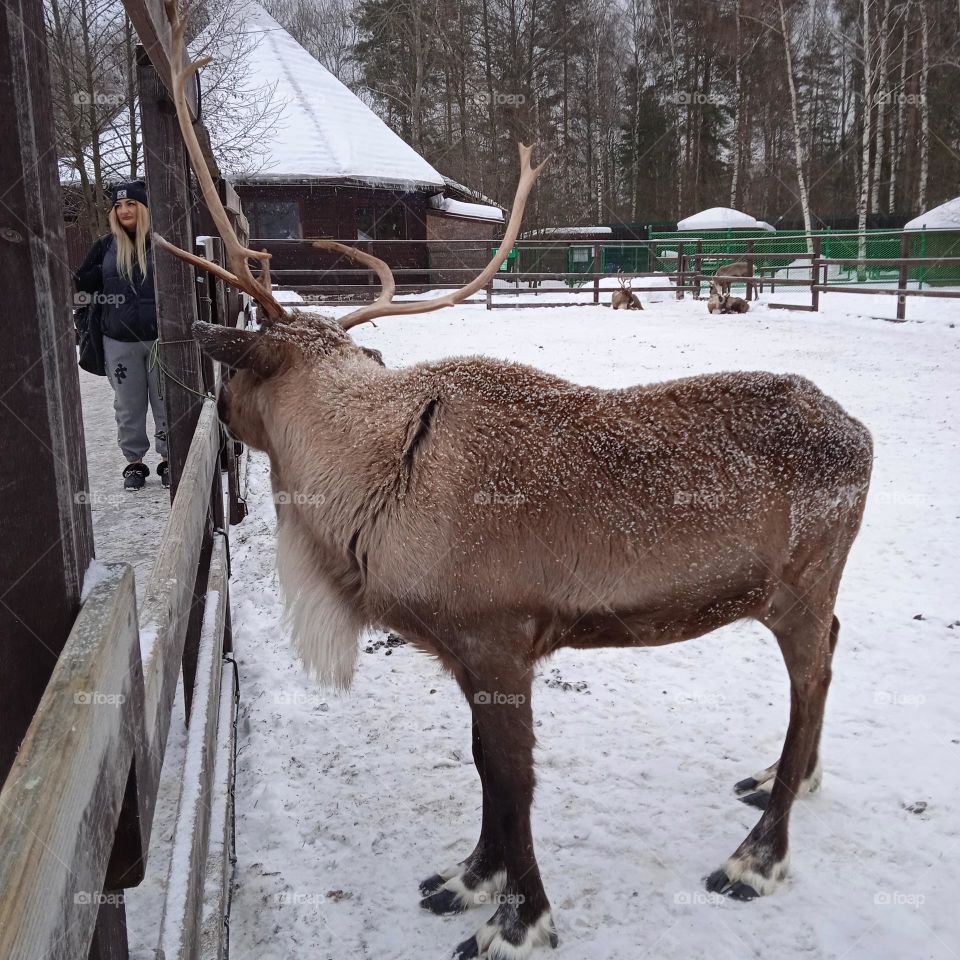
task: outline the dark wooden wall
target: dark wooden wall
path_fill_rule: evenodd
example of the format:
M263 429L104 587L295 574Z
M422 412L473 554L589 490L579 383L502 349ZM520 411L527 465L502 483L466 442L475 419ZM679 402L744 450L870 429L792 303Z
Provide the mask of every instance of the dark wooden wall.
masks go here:
M235 186L246 211L256 202L298 202L303 236L309 239L336 239L371 251L395 269L422 269L428 266L426 243L378 243L370 247L357 242L358 219L363 208L375 207L384 211L400 208L404 215L406 240L427 240L427 194L415 192L408 193L351 186L296 184L239 184ZM275 281L283 285L337 284L374 282L371 277L331 273L323 277L310 271L333 271L339 266L353 268L357 266L333 253L313 249L309 243L258 238L251 221L251 245L257 249L267 249L272 254L271 273ZM397 282L422 284L427 281L424 275L400 274Z

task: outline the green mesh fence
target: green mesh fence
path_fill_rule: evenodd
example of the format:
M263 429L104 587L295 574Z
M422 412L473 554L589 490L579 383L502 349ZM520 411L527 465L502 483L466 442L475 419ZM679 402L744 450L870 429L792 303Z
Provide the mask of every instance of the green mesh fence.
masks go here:
M654 248L653 269L665 272L674 272L681 245L686 256L694 254L700 240L701 274L712 275L722 266L735 261L752 247L758 259L754 261L754 273L802 278L809 276L809 259L797 260L797 255L808 251L807 234L802 231L779 231L718 231L707 236L700 232L659 232L650 234ZM826 231L810 234L821 239L821 256L825 259L850 259L883 260L896 259L901 256L901 233L877 230L865 232L865 249L861 255L861 235L856 231ZM910 231L909 256L913 258L960 257L960 231ZM898 267L866 263L862 276L856 265L829 267L828 283L845 283L898 281ZM920 285L960 285L960 264L937 266L917 266L909 268L908 277Z

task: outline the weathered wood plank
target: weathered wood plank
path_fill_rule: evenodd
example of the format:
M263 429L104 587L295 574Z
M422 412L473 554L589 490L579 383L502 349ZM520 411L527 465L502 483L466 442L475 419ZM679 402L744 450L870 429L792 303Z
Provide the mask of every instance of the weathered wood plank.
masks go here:
M194 268L153 244L152 251L156 287L157 321L160 342L159 357L164 373L164 403L166 413L171 485L171 498L175 498L202 400L203 386L199 348L192 334L192 323L197 319ZM142 56L138 63L138 85L141 111L144 160L150 199L151 227L169 242L186 250L192 250L190 177L185 148L175 110L156 70Z
M0 353L0 459L3 465L0 506L0 581L3 585L0 624L0 785L9 771L80 608L82 584L93 553L93 538L78 375L73 327L70 318L71 297L57 167L43 4L26 0L13 0L0 6L0 114L3 118L3 135L0 139L0 180L4 197L0 209L0 287L3 291L4 345Z
M173 504L152 574L146 586L140 618L141 645L144 667L145 699L145 724L148 746L144 771L145 787L151 796L155 795L169 729L170 717L180 668L208 508L211 484L217 464L219 429L215 402L211 399L204 402L181 480L181 490Z
M0 796L0 955L6 960L33 960L37 957L70 960L86 956L97 921L103 885L136 741L142 741L143 676L141 669L133 572L128 564L115 564L91 593L78 616Z
M199 956L204 960L221 960L227 953L227 917L233 870L233 816L237 710L236 665L231 659L223 662L221 684L216 759L211 797L211 812L204 897L204 909L199 942Z
M223 641L228 599L226 538L218 533L214 538L197 665L192 712L183 771L183 779L168 875L157 956L166 960L192 960L196 957L202 915L211 810L211 801L217 745Z

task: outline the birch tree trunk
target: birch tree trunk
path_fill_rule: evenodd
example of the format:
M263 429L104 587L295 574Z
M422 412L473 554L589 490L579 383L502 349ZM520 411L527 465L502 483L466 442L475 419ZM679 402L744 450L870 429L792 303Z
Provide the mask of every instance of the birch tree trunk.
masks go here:
M893 213L895 209L896 197L896 183L902 161L901 157L903 146L906 99L906 72L909 35L909 20L911 9L911 2L907 1L903 15L903 28L901 42L901 55L899 79L896 89L897 97L897 108L892 132L891 151L891 165L888 198L888 212Z
M793 69L793 61L790 37L783 0L778 0L781 28L784 44L786 71L790 95L794 137L795 159L804 226L807 236L807 247L809 252L812 248L812 242L809 235L812 231L808 192L804 169L803 144L801 133L798 98Z
M882 22L877 73L878 107L877 106L876 143L870 204L870 212L875 214L879 212L879 198L884 148L884 130L886 102L889 96L886 80L888 70L887 65L889 42L888 43L890 8L890 0L884 0L884 13Z
M736 208L738 203L738 192L740 168L742 163L742 150L743 102L742 79L742 43L741 0L735 0L735 12L734 10L736 37L735 60L735 91L733 127L734 131L734 145L733 166L730 195L730 207Z
M921 213L926 210L929 167L929 155L930 141L928 91L929 57L929 27L926 0L919 0L921 24L921 61L920 84L921 134L920 147L920 174L918 194L918 206Z
M859 233L858 258L862 260L866 255L866 229L869 198L870 174L870 148L872 136L872 78L870 20L869 16L871 0L862 0L863 14L863 118L862 149L860 169L861 180L858 207L858 229ZM865 265L859 264L857 271L858 281L863 282L866 278Z

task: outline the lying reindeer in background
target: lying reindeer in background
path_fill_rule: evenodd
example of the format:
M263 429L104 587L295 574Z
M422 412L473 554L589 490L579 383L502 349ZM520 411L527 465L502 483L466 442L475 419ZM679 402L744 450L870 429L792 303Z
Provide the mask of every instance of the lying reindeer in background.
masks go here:
M716 283L711 283L710 294L707 304L708 312L725 314L736 313L746 313L749 309L749 304L741 298L726 294L721 294Z
M643 310L640 300L632 290L632 280L620 277L619 281L621 289L614 292L612 296L611 303L612 309Z
M279 305L267 283L254 278L247 260L267 257L243 247L233 233L201 154L183 95L196 63L175 77L177 113L198 182L225 244L232 273L156 238L159 247L226 279L258 301L262 332L197 323L194 330L204 352L237 371L220 392L221 417L232 435L269 456L277 510L277 562L296 646L307 667L340 688L351 684L361 631L370 625L394 630L438 659L458 684L472 711L473 755L483 790L482 821L478 845L465 859L421 883L422 906L440 915L494 902L494 915L457 948L456 957L525 960L536 946L558 942L535 856L529 813L534 790L532 687L537 663L560 648L653 647L693 638L745 617L767 624L780 645L790 677L790 722L780 760L734 789L764 813L739 847L706 881L708 889L742 900L773 892L786 875L789 813L795 798L820 785L819 736L839 626L833 610L846 558L861 521L873 457L867 429L804 378L761 372L711 374L619 390L580 386L528 366L484 357L460 357L389 370L350 337L349 329L378 317L422 313L462 301L493 277L517 238L527 197L543 165L531 169L529 148L520 146L521 176L504 238L493 260L473 282L434 301L393 303L394 283L389 267L377 258L328 240L316 243L375 269L384 287L378 299L337 320ZM176 64L183 45L183 23L171 12Z

